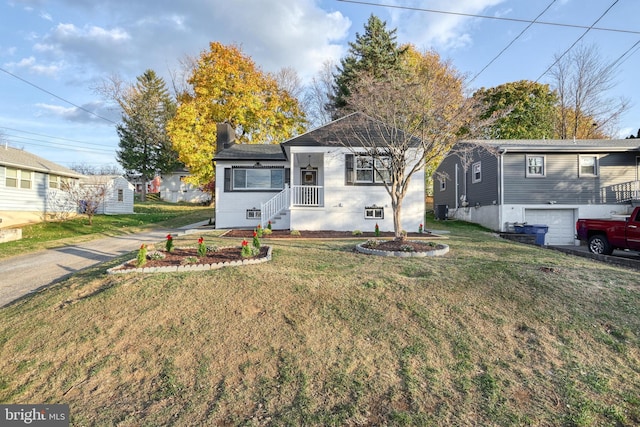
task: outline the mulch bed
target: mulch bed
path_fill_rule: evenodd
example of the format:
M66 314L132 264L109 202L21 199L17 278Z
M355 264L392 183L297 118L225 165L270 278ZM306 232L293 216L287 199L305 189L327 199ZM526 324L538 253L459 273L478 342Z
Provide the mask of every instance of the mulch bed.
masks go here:
M267 255L267 246L260 247L260 254L255 257L242 258L240 245L237 247L222 248L216 251L209 251L205 257L198 257L197 248L175 248L172 252L160 251L166 257L162 259L148 259L144 267L160 267L186 265L213 264L264 257ZM136 260L130 260L118 269L133 269L138 268L136 265ZM189 263L184 260L190 257L198 258L196 262Z
M262 239L276 238L319 239L343 239L347 238L368 239L393 239L396 235L392 232L381 232L377 238L374 232L363 232L355 237L351 231L304 231L299 231L300 235L292 235L290 230L272 230L271 236L263 235ZM244 238L247 239L252 238L254 230L233 229L225 233L222 237ZM419 233L408 233L407 239L420 238L426 238L430 237L430 233Z

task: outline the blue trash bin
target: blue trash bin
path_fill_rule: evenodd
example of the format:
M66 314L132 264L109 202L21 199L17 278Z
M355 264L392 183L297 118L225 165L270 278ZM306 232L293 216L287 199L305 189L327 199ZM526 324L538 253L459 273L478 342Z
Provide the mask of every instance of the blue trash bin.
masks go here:
M533 225L532 228L536 235L535 244L541 246L545 245L545 241L547 232L549 227L545 225Z

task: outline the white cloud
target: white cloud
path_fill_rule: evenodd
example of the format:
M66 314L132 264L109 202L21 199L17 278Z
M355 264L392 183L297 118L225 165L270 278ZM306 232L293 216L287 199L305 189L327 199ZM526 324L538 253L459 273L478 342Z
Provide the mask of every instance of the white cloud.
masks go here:
M473 38L470 31L478 20L467 15L486 14L487 9L505 2L507 0L459 0L455 2L448 0L436 0L431 2L426 7L424 2L412 1L408 3L403 1L402 6L408 6L418 9L428 9L432 11L449 12L442 13L414 10L394 9L391 13L392 21L387 24L390 28L398 28L399 41L410 41L419 48L434 48L439 51L445 51L459 49L473 44ZM503 10L495 13L509 13Z

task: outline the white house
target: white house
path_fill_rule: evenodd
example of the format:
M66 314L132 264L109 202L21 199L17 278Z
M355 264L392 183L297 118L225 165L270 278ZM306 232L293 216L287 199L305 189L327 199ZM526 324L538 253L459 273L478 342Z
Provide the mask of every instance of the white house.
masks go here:
M212 199L209 193L201 191L198 187L184 182L184 180L189 174L189 170L182 168L173 172L161 175L159 189L161 200L173 203L181 202L194 203L203 203L208 202Z
M216 175L215 202L216 228L252 228L260 224L264 227L270 220L274 229L308 230L371 231L378 225L381 231L393 231L393 214L390 197L384 186L384 173L380 173L382 159L376 160L364 153L372 147L383 147L382 137L369 138L369 148L356 139L364 133L376 132L369 119L357 112L277 145L235 144L230 139L220 142L220 135L233 135L232 129L219 129L218 153L214 157ZM404 230L415 230L424 220L425 208L424 169L420 168L413 176L402 206L401 225ZM410 159L417 149L412 147L407 155Z
M80 181L80 185L85 186L103 186L105 190L105 195L98 205L97 214L105 214L109 215L116 214L130 214L134 213L134 186L122 176L116 175L93 175L85 177Z
M56 205L53 201L57 199L62 191L60 186L66 181L76 181L84 177L84 175L25 151L4 145L0 149L0 228L4 228L38 222L60 213L60 209L65 210L72 209L74 213L76 208L66 205Z

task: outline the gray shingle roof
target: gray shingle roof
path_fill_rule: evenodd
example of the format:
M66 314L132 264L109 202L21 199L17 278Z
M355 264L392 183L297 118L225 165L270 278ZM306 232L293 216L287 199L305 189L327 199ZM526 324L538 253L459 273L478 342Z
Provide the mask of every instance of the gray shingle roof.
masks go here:
M640 151L640 139L604 140L600 139L588 140L553 140L543 139L541 140L479 140L461 141L461 143L467 142L479 145L485 145L499 149L505 149L512 152L558 151L571 152L615 152Z
M286 157L281 146L278 144L235 144L227 148L222 150L215 155L214 161L235 160L266 161L268 160L277 161L282 161L286 160Z
M58 175L67 177L80 178L84 177L84 175L70 169L26 151L2 145L0 148L0 165L39 172Z

